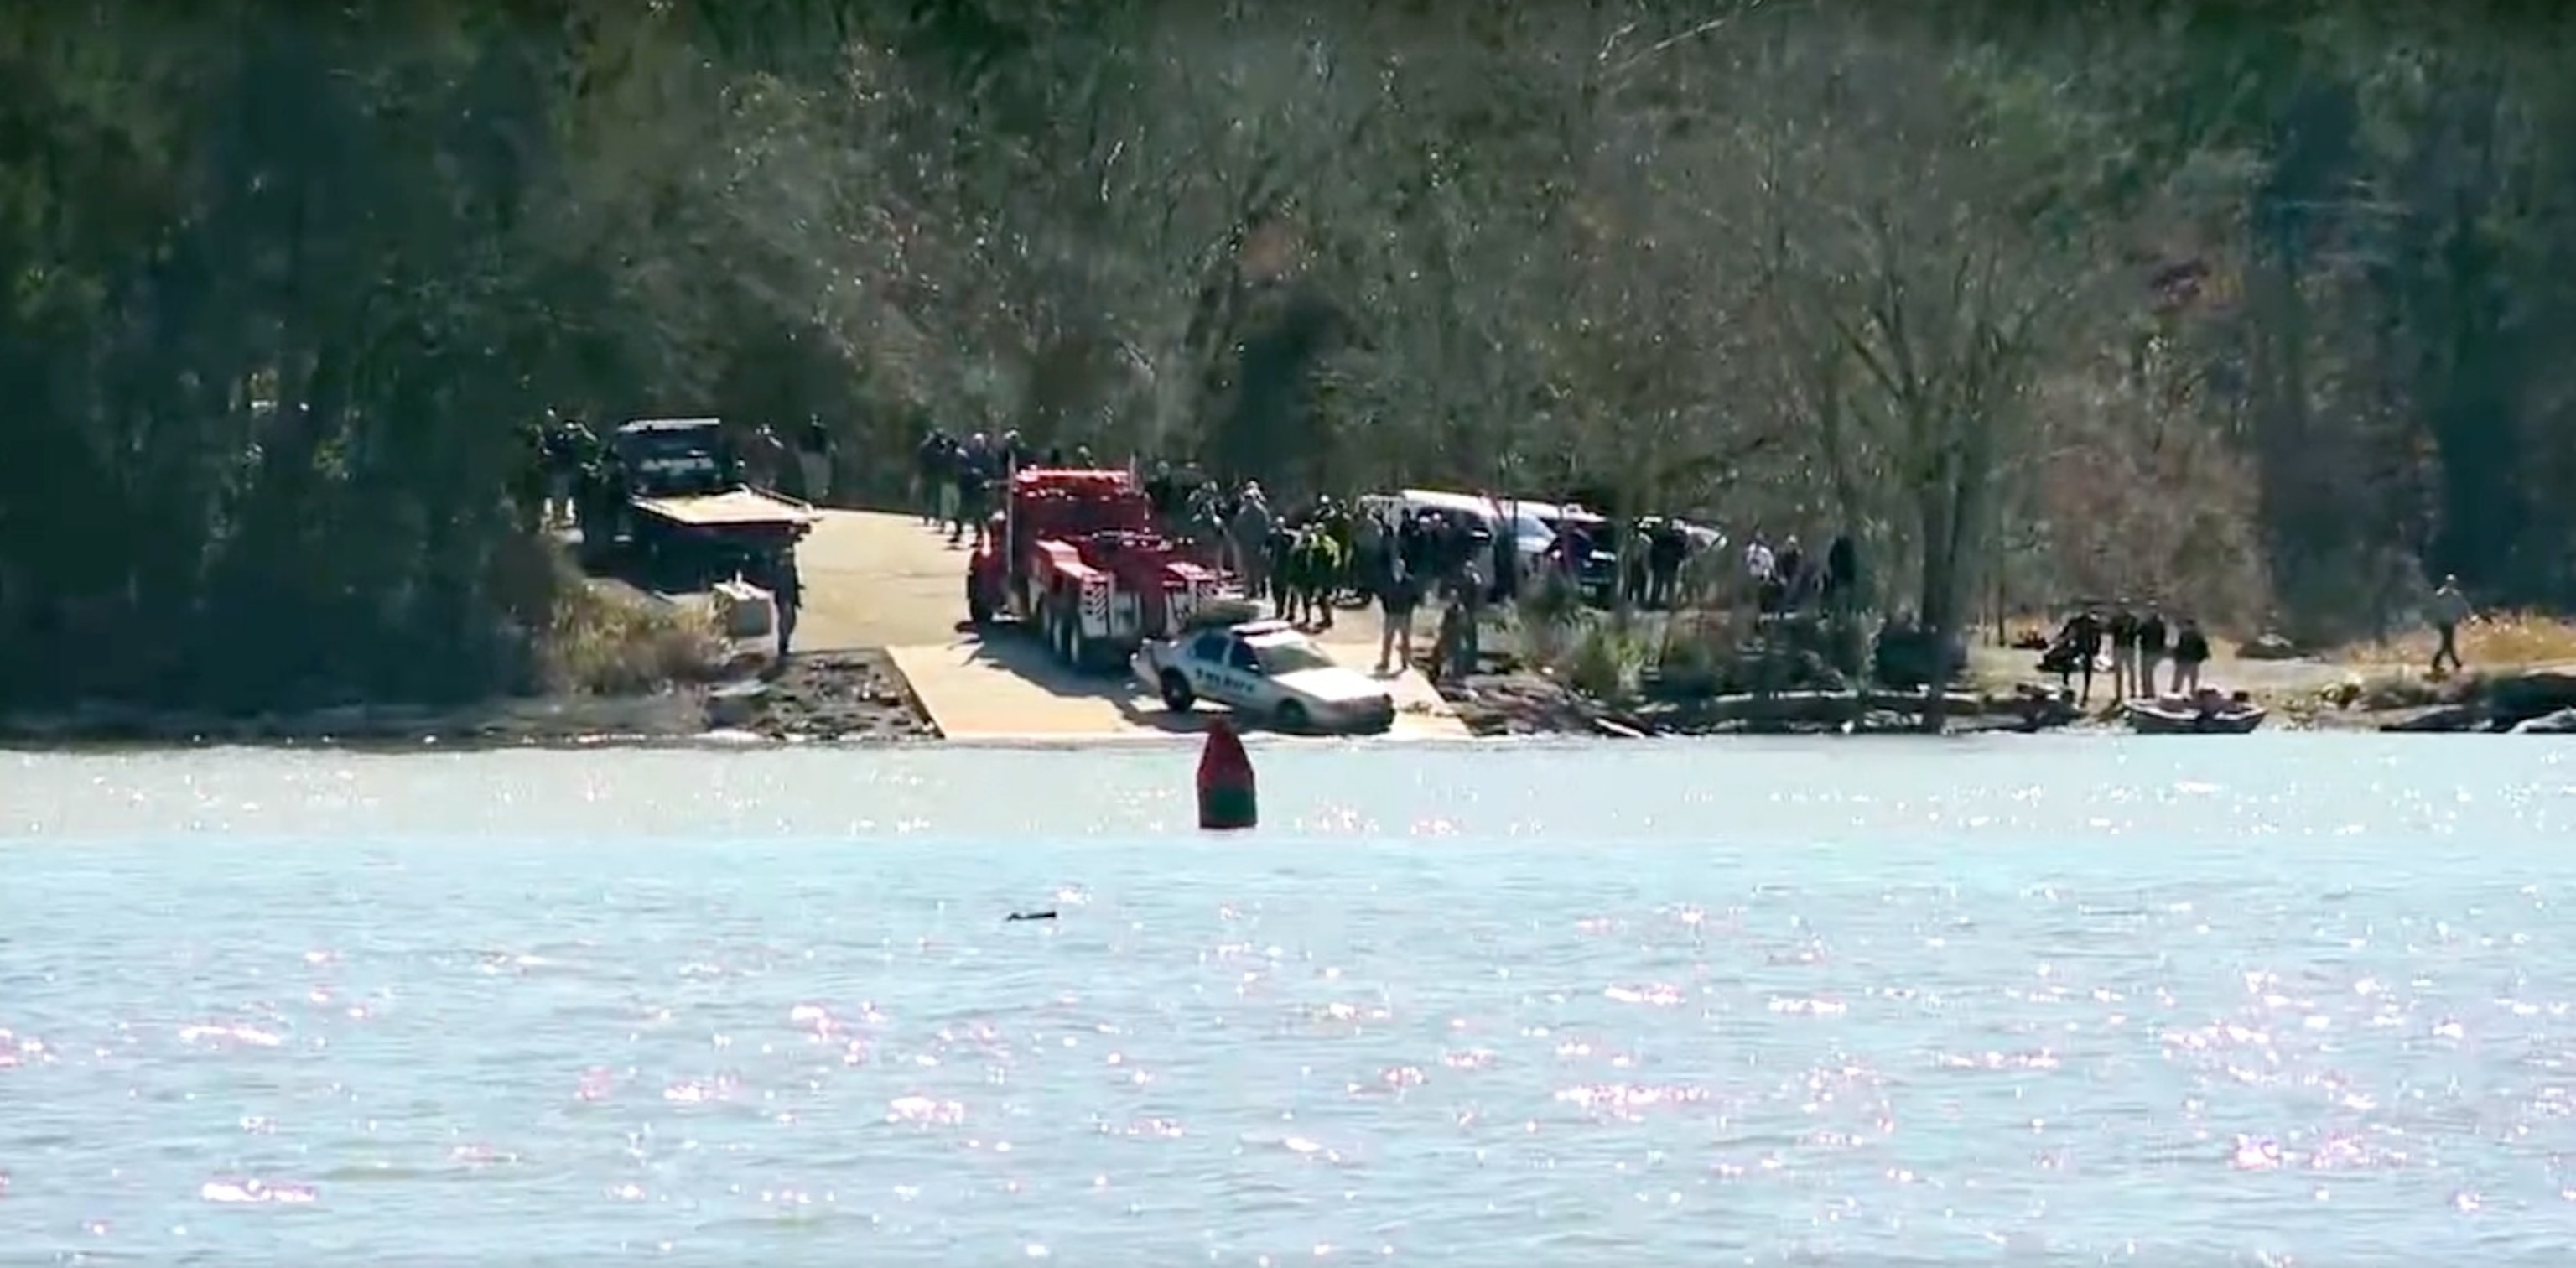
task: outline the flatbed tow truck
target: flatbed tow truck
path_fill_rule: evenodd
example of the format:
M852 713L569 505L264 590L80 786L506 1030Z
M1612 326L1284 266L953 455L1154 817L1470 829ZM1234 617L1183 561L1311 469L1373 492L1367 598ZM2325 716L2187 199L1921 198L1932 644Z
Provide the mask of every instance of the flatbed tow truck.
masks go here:
M724 440L721 420L713 418L639 419L619 426L605 442L580 503L581 557L586 568L602 570L622 565L651 580L657 589L698 590L741 569L745 563L789 553L821 517L811 505L748 484Z

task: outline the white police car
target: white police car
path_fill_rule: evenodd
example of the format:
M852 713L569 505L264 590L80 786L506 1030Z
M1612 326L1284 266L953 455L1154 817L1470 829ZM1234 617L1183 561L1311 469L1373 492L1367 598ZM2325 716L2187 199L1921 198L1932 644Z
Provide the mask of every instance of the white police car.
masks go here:
M1380 732L1392 727L1395 715L1394 699L1382 683L1336 662L1287 622L1270 620L1193 631L1174 639L1149 641L1136 655L1133 666L1138 681L1155 691L1172 711L1188 711L1202 700L1223 704L1286 732Z

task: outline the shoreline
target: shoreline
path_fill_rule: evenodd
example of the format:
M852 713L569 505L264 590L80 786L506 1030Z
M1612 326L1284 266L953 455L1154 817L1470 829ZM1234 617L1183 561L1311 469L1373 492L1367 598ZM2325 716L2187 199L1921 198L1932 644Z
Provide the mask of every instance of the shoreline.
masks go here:
M227 747L403 753L497 750L746 749L815 744L869 748L919 744L1034 750L1194 742L1194 735L1155 731L1110 735L1035 735L951 740L943 736L884 651L799 653L767 676L640 695L516 698L459 706L356 705L240 716L107 705L0 717L0 750L27 752L135 752ZM1607 702L1584 695L1543 674L1508 670L1475 674L1441 691L1468 731L1466 739L1407 739L1402 743L1453 747L1519 741L1682 739L1781 735L1918 736L1919 692L1780 693L1773 696ZM2537 667L2416 686L2415 693L2386 701L2305 693L2260 700L2276 715L2268 732L2501 733L2562 734L2576 726L2576 671ZM2114 707L2081 709L2023 686L2006 691L1953 692L1947 735L2128 732Z
M0 751L159 751L219 747L398 752L546 749L748 747L773 743L820 742L860 745L916 743L940 738L884 652L800 653L772 674L706 685L678 685L643 694L516 697L450 706L351 704L310 710L231 715L102 703L49 712L0 715Z

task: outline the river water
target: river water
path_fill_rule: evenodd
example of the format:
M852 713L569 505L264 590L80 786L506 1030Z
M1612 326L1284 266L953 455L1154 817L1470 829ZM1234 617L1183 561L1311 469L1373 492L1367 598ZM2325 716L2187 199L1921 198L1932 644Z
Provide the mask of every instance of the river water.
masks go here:
M502 753L402 756L228 752L0 758L0 1262L588 1264L628 1258L704 1264L1884 1264L2559 1263L2576 1220L2576 748L2555 741L2289 736L2205 741L2095 738L1260 750L1267 828L1228 840L1189 830L1189 750Z

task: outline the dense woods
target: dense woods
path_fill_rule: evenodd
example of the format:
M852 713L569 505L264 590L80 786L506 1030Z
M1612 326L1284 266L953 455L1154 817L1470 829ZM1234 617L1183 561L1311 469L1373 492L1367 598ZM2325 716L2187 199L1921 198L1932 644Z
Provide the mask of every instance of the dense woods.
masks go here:
M15 5L0 21L0 435L0 690L18 705L81 695L220 704L453 697L530 684L562 574L528 533L525 431L549 409L589 419L682 410L835 428L851 478L891 490L920 427L983 428L1199 461L1295 492L1393 481L1512 489L1605 488L1638 507L1704 511L1730 527L1857 534L1881 566L1883 605L1954 623L1998 593L2034 606L2123 591L2321 637L2362 632L2411 608L2429 573L2456 572L2488 602L2576 602L2576 21L2321 5L1928 6L1606 0L1588 5L767 0L339 5Z

